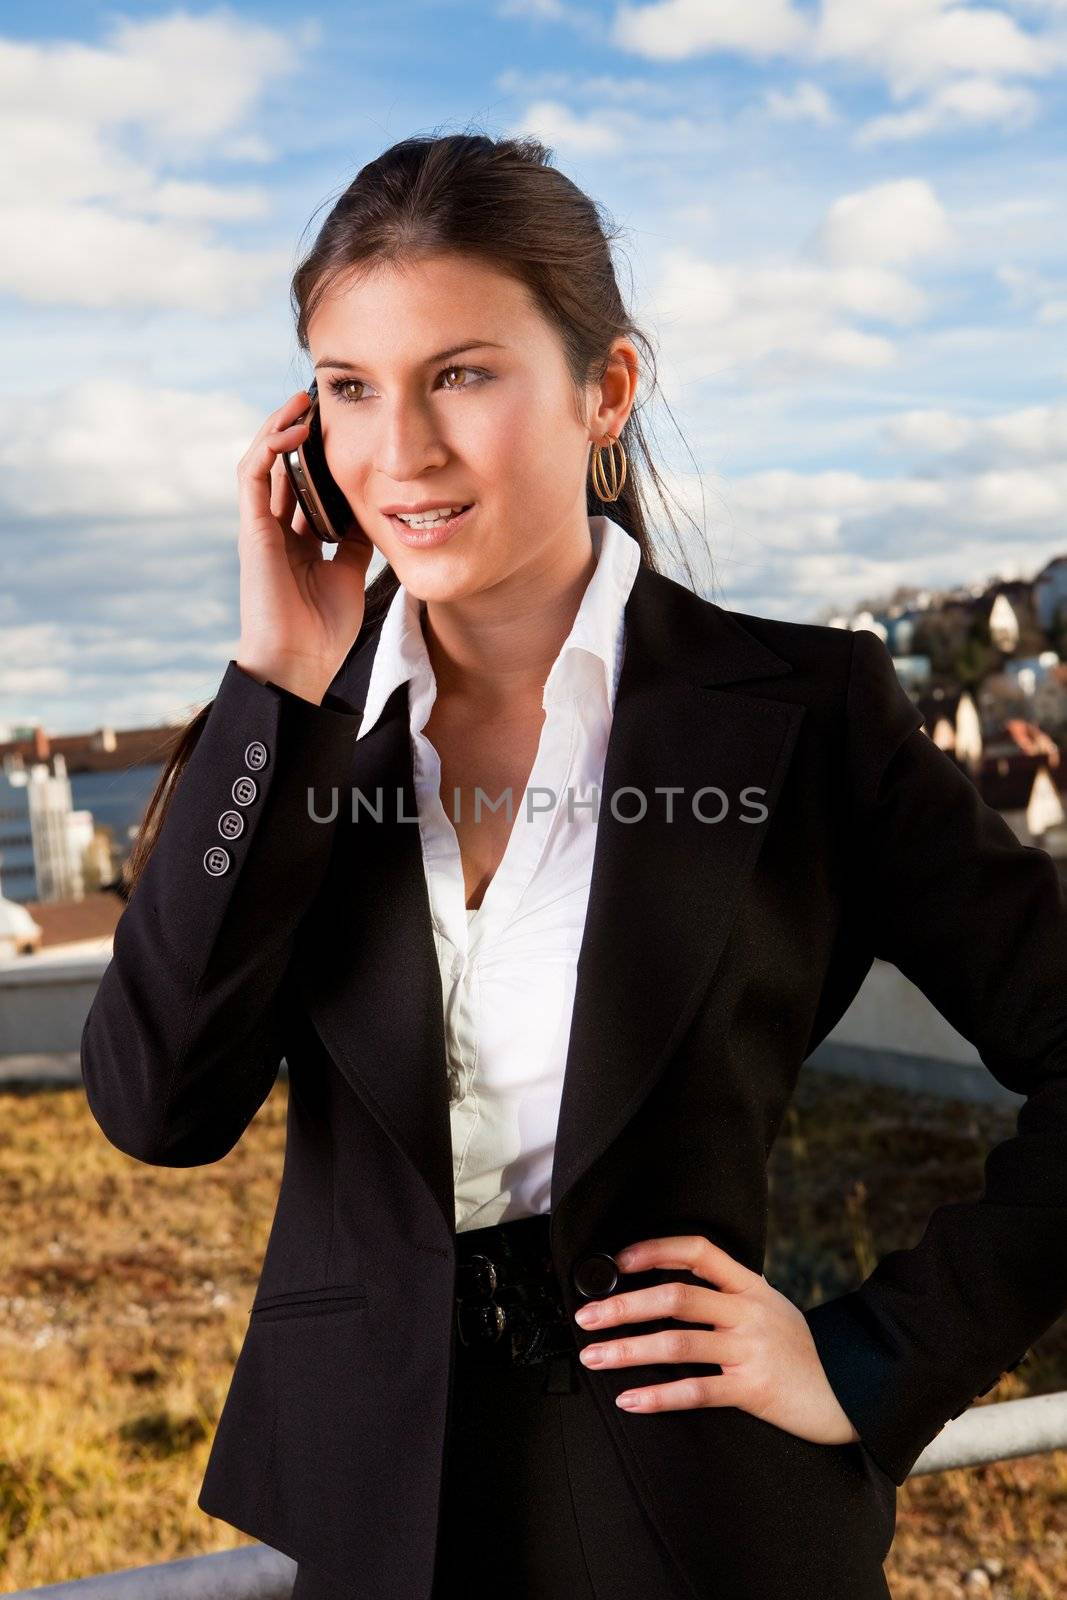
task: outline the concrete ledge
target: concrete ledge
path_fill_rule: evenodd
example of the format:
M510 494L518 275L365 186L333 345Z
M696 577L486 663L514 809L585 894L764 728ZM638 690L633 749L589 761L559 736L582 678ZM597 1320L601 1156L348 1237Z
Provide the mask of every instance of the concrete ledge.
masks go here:
M82 1083L79 1050L72 1051L0 1055L0 1090L66 1088ZM280 1067L279 1076L284 1078L288 1076L287 1062L283 1056Z
M290 1600L298 1563L272 1547L259 1543L247 1547L109 1573L10 1593L7 1600L29 1600L108 1600Z
M1021 1106L1026 1098L1002 1086L979 1061L974 1064L917 1055L867 1045L835 1041L831 1036L804 1062L804 1070L822 1071L899 1089L969 1102Z
M64 1054L78 1051L84 1022L100 979L113 954L111 937L80 941L73 945L48 948L36 955L18 957L0 962L0 1059L14 1055Z

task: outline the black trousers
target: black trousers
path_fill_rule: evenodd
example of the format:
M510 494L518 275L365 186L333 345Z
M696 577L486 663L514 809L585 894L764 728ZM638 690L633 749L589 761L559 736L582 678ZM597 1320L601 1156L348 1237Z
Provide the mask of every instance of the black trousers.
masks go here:
M458 1361L443 1491L434 1600L448 1600L457 1595L507 1595L509 1600L693 1600L630 1486L576 1356L572 1359L573 1393L564 1389L559 1358L550 1363L555 1382L546 1388L546 1367L486 1369Z
M433 1600L450 1600L457 1595L505 1594L516 1600L692 1600L627 1479L578 1357L575 1330L563 1315L564 1352L526 1366L484 1359L484 1348L457 1340L449 1436L446 1449ZM550 1256L548 1215L458 1233L456 1243L460 1263L484 1253L507 1273L547 1285L558 1300Z

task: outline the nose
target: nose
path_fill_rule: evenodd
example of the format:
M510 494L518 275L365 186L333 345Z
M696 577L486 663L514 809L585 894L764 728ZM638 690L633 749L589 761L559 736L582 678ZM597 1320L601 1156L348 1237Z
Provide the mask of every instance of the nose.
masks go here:
M448 453L431 412L425 407L406 401L381 410L380 432L375 442L374 463L377 472L383 477L398 485L416 483L426 471L441 466L447 461Z

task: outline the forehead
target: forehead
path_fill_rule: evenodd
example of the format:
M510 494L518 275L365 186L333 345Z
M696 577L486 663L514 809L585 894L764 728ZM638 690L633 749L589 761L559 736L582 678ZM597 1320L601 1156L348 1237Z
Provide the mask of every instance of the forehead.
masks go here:
M442 253L401 264L379 264L347 274L327 290L308 325L308 340L314 360L325 354L344 359L369 359L387 354L394 360L421 360L434 351L468 340L488 341L512 347L537 338L542 323L525 284L480 259Z

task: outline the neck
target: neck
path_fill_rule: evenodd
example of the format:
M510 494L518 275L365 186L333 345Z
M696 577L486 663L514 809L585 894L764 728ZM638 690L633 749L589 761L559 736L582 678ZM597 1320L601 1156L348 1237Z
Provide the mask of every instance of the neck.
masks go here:
M539 705L548 674L570 630L597 563L591 541L586 537L560 548L534 571L511 574L507 580L455 602L427 602L423 619L423 631L440 698L458 699L477 705L485 713L533 700Z

